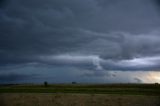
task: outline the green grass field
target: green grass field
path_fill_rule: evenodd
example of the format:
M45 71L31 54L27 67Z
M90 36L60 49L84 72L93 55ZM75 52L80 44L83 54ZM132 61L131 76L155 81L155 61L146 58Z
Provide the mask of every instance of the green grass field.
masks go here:
M1 85L0 88L0 106L160 106L160 85L158 84L52 84L46 85L48 86L42 85L20 84L22 85Z
M160 85L158 84L91 84L56 84L48 85L47 87L43 85L29 85L25 84L23 85L14 85L0 86L0 93L78 93L101 94L125 94L130 95L128 94L135 95L160 95Z

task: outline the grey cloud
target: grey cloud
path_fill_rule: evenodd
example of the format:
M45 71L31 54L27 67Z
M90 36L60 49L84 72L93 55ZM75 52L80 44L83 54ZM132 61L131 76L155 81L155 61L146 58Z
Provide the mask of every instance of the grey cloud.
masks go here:
M160 1L158 0L154 0L155 5L159 8L157 9L160 9Z
M105 77L111 77L112 76L111 73L104 71L91 71L87 72L83 72L85 73L80 76L85 77L102 77L100 78Z
M95 55L87 55L89 56L81 55L73 55L63 54L61 55L55 55L47 56L47 57L45 56L39 57L39 60L41 63L53 66L58 66L62 67L60 66L74 67L78 68L80 70L84 70L86 69L95 71L98 70L104 70L101 68L100 61L101 61L99 57Z
M6 1L7 0L0 0L0 8L3 7L3 6Z
M105 28L103 27L101 20L102 17L100 15L104 14L105 15L106 21L111 22L114 26L115 20L111 21L106 18L110 16L108 14L114 13L112 17L116 17L123 20L123 16L121 19L119 16L114 16L114 14L118 13L118 8L123 9L121 6L123 3L129 4L131 3L127 1L123 2L113 1L108 7L101 7L98 1L94 0L78 1L80 0L67 2L65 1L54 1L48 0L44 2L40 0L41 1L31 1L31 0L23 2L18 0L11 1L2 9L1 22L1 54L2 58L7 57L12 60L21 60L19 63L26 59L23 58L29 59L26 61L29 62L36 61L32 58L36 55L40 55L55 54L66 52L76 52L88 54L96 54L111 58L112 58L114 54L116 59L118 55L123 58L123 55L130 58L134 52L133 50L136 48L143 39L143 38L137 42L133 39L135 38L137 40L139 38L131 37L135 35L131 35L127 37L123 35L117 35L105 33L99 33L95 30L96 31L91 31L93 26L97 29ZM141 5L145 7L143 3L137 1L132 3L135 5ZM90 20L95 20L94 25L91 24ZM76 30L80 28L91 30ZM151 5L150 7L151 11L155 11L154 10ZM97 28L99 22L102 26ZM88 17L88 13L92 13L92 15ZM112 27L106 23L105 26ZM116 25L123 25L120 24L116 22ZM127 9L133 11L133 8ZM105 10L110 12L107 13L106 14ZM144 45L152 45L147 43ZM116 8L112 8L114 5ZM140 19L134 19L138 21ZM107 31L113 31L108 29ZM152 23L157 23L156 21ZM124 25L124 27L129 25ZM147 5L149 5L147 1ZM128 21L132 22L131 20Z
M0 0L0 5L0 71L2 71L3 67L22 66L28 64L37 63L38 65L45 64L44 67L54 66L55 67L75 67L80 70L93 70L92 74L97 75L102 75L103 71L112 70L146 70L159 69L159 60L154 61L155 65L143 66L129 66L128 64L120 65L120 62L129 61L139 58L159 56L160 50L160 33L159 31L160 27L159 12L156 8L155 2L148 0L125 0L121 1L117 0L72 0L68 1L64 0L24 0L26 1L18 0ZM62 57L67 54L71 57Z
M76 67L83 70L87 70L86 69L101 73L102 70L102 72L105 71L113 70L122 71L122 70L125 71L149 71L153 70L155 71L159 70L160 57L159 56L149 57L141 57L129 59L118 60L114 60L110 59L110 60L100 58L99 56L95 55L87 55L89 56L83 55L76 55L62 54L60 55L54 56L54 55L46 57L40 57L40 61L45 64L51 65L68 66Z
M134 80L138 83L142 83L143 81L139 78L134 78Z
M151 70L155 71L159 71L159 61L160 63L159 59L159 55L158 57L143 57L130 59L122 60L115 61L109 60L111 61L105 61L101 63L102 67L107 70L117 70L122 71L120 70L127 71L151 71Z
M10 73L8 74L0 74L0 83L5 83L16 82L20 82L24 80L31 79L35 77L35 75L31 75L21 74L14 73Z

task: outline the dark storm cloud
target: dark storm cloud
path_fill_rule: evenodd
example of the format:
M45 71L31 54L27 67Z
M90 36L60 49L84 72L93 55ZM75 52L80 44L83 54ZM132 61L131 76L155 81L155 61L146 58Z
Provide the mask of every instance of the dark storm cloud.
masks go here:
M55 67L73 67L82 70L90 70L94 71L90 73L94 76L99 76L104 74L104 71L111 70L158 70L160 47L160 20L159 11L155 6L159 3L154 4L153 0L125 0L121 1L117 0L71 0L69 1L63 0L8 0L1 0L0 3L0 67L8 67L23 66L26 64L30 64L35 63L40 65L45 64L44 67L52 66ZM0 68L1 72L5 68ZM138 65L130 65L138 63ZM146 60L149 63L145 63Z
M0 74L0 83L4 83L9 82L7 83L12 82L20 82L24 80L33 78L35 75L31 75L19 74L14 73L11 73L7 74Z
M155 4L159 7L160 10L160 0L154 0Z
M2 7L6 1L4 0L0 0L0 7L1 9L1 5Z

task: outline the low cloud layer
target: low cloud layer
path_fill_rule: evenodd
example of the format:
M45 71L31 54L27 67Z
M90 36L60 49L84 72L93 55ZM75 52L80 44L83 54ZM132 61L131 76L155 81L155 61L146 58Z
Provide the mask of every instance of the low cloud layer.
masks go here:
M25 82L27 80L31 80L32 79L33 81L34 77L37 77L35 75L31 75L21 74L14 73L10 73L8 74L0 74L0 82L1 84L10 83L18 83Z
M107 71L111 70L118 71L152 71L159 71L160 56L148 57L140 57L129 59L118 60L106 59L100 58L99 56L95 55L83 56L85 55L67 55L66 54L62 55L50 56L44 57L40 57L41 62L45 64L51 65L68 66L76 67L84 69L89 69L97 71L97 70L102 71L106 70Z
M109 71L159 71L160 57L159 52L160 54L160 4L158 0L125 0L121 1L117 0L87 0L83 1L79 0L72 0L68 1L64 0L29 0L25 1L19 0L0 0L0 74L2 75L20 67L27 71L30 67L34 67L31 72L36 72L41 77L45 77L38 67L45 68L47 70L51 70L57 73L65 74L62 70L66 69L71 71L70 76L74 75L74 70L80 76L97 77L101 76L112 77L117 75ZM20 73L23 71L20 70L15 73ZM59 70L56 68L62 68ZM135 81L139 81L136 78Z

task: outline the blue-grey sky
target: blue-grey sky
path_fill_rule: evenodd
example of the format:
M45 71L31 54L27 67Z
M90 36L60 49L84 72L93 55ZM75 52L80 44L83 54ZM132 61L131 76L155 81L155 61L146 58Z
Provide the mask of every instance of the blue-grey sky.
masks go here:
M51 83L62 83L75 81L85 83L123 83L134 82L143 83L160 82L160 14L160 0L0 0L0 83L40 83L44 81L47 81Z

